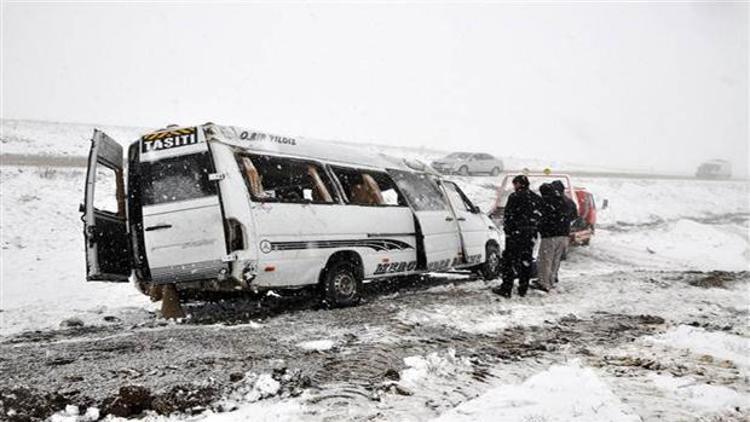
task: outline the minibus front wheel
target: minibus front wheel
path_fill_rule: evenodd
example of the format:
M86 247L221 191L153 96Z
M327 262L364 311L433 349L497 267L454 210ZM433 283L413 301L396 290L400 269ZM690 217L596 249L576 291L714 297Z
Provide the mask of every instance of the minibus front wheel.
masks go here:
M330 262L324 271L322 279L322 287L326 304L331 307L344 307L356 305L361 300L362 282L362 273L361 268L349 259L335 259Z

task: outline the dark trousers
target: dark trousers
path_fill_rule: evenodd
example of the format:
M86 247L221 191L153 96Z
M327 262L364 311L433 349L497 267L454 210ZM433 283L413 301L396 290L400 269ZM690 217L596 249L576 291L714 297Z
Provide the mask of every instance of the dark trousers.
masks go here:
M528 290L529 282L531 277L533 257L533 250L536 234L529 232L522 232L520 233L515 233L506 236L505 245L503 252L503 258L502 283L499 290L507 293L511 292L515 279L519 278L519 293L523 295Z

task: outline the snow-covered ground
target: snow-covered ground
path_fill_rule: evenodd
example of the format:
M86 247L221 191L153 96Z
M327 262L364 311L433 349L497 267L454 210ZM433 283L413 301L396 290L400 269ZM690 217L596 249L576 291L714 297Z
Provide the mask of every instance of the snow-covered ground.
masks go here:
M64 169L24 167L0 167L0 183L2 187L2 218L0 224L2 235L2 253L0 335L25 330L56 327L66 317L79 317L86 323L100 322L110 312L122 313L145 307L150 309L150 302L129 284L89 283L85 282L85 259L83 251L83 231L78 208L83 196L85 170L81 169Z
M39 121L0 119L0 132L2 136L0 147L3 154L24 154L70 156L87 157L93 128L99 128L124 145L136 140L150 129L144 128L128 127Z
M724 182L590 178L575 181L595 193L597 200L608 199L609 208L599 211L600 226L590 247L575 248L562 268L560 288L551 296L536 292L523 299L496 302L480 281L434 287L423 294L438 295L470 294L481 299L469 302L436 300L417 307L395 307L392 312L393 323L425 328L440 327L485 339L522 326L531 333L567 318L588 318L605 312L628 315L656 315L667 320L664 329L610 351L610 344L591 344L587 353L554 352L545 357L512 361L486 369L493 376L487 382L473 382L471 357L458 354L447 343L426 354L404 358L394 387L403 394L388 394L375 403L353 401L347 411L323 407L310 390L296 397L279 397L274 379L260 375L248 377L242 394L228 397L236 411L219 413L216 408L195 415L147 416L146 420L271 420L328 419L423 420L614 421L682 419L742 420L750 415L750 327L746 324L750 309L748 275L729 277L738 281L714 289L690 285L671 277L691 271L750 271L748 182ZM0 265L0 337L6 339L23 331L56 329L65 318L79 318L85 326L106 326L112 320L140 322L157 308L129 284L93 283L85 282L82 226L78 206L83 196L84 169L4 166L0 168L2 255ZM3 121L3 153L86 155L90 126ZM303 330L289 342L306 354L346 353L346 330L308 333ZM455 178L458 183L484 211L492 205L496 178ZM373 343L393 341L395 328L387 327L368 336L357 326L355 332ZM85 420L93 415L72 407L55 415L55 420ZM130 128L108 128L123 139L132 139L143 131ZM654 361L664 370L634 370ZM269 327L259 323L253 330L260 333ZM455 384L471 385L457 394ZM405 149L404 155L422 153Z
M589 421L637 421L641 419L627 408L593 369L584 367L577 360L565 365L554 365L545 370L530 377L519 384L508 384L497 386L477 398L470 400L443 414L435 421L493 421L500 415L507 420L523 421L527 420L556 421L582 420Z

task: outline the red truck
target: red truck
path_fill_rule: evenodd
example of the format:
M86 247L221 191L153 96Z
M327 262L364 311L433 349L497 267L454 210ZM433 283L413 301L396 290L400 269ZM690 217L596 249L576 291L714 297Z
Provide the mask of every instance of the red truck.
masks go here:
M578 208L579 218L572 224L571 231L571 243L577 245L588 245L595 232L595 228L597 217L597 211L594 199L593 194L582 187L574 187L573 190L576 197L576 201Z
M531 189L538 192L539 186L543 183L558 180L562 181L565 187L565 194L576 202L579 218L571 224L570 242L574 245L588 245L595 232L597 210L593 195L582 187L573 186L569 175L565 174L543 173L527 173L526 175L529 179ZM503 179L497 190L497 196L494 204L489 214L498 227L502 227L504 209L508 197L513 190L511 181L514 175L508 174Z

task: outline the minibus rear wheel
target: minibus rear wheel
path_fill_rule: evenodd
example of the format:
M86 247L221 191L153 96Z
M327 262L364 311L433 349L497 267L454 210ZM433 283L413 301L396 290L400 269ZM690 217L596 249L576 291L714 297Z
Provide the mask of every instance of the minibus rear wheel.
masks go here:
M359 269L352 263L346 261L338 260L329 264L325 271L323 279L323 284L324 298L328 306L333 307L346 307L358 304L361 298L362 280Z

